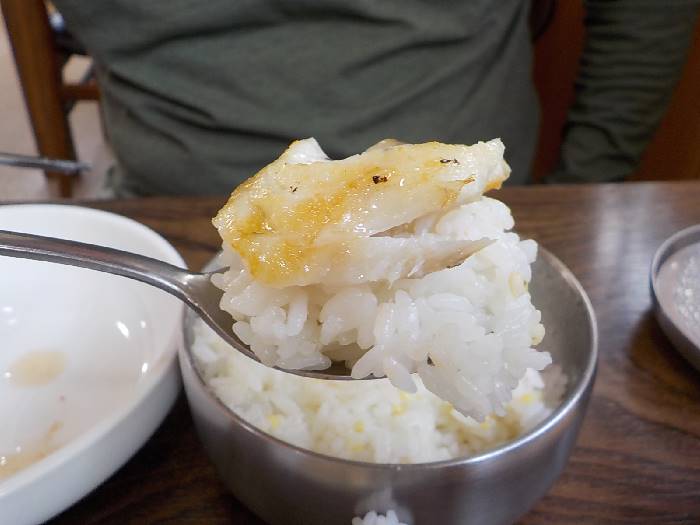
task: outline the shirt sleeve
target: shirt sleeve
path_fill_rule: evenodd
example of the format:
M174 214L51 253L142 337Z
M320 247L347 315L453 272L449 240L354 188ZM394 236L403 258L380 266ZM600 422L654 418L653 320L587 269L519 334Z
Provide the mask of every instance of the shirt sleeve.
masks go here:
M546 182L604 182L621 181L634 171L645 148L664 114L674 87L682 71L700 7L700 0L587 0L585 22L587 35L575 89L576 95L565 125L559 164Z

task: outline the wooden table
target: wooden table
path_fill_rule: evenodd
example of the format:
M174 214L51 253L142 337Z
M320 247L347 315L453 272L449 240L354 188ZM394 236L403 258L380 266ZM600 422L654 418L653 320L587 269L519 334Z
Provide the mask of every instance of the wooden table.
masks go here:
M594 523L700 523L700 375L673 350L654 320L650 308L648 273L653 252L669 234L700 221L700 182L677 183L635 183L616 185L530 187L507 189L495 194L512 207L520 234L534 238L559 256L580 279L595 306L600 330L600 360L597 381L578 443L561 478L521 523L525 524ZM139 453L96 491L55 519L52 524L171 522L175 523L261 523L223 489L197 441L186 404L181 396L171 414ZM128 215L156 229L175 245L192 268L200 268L216 251L220 242L209 221L225 199L221 198L157 198L87 204L94 207Z

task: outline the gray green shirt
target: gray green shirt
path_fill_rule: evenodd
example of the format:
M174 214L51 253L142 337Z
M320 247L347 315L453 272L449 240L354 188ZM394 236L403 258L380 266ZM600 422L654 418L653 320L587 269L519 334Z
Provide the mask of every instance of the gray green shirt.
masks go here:
M501 136L507 148L506 157L513 167L512 182L527 182L537 134L538 104L531 78L532 57L528 21L528 0L476 0L442 1L416 0L170 0L106 0L100 1L56 0L69 28L85 45L98 66L106 128L116 156L122 194L223 194L278 156L292 139L315 136L333 159L359 152L380 139L391 137L408 142L438 141L463 143ZM698 2L693 0L590 1L589 24L601 24L586 52L601 63L584 67L579 97L567 133L558 180L615 180L630 172L658 120L683 59ZM647 62L668 77L643 90L648 94L634 102L630 92L654 71ZM648 49L644 39L651 27L656 42L662 40L662 49ZM673 23L674 42L663 40L665 23ZM633 67L616 62L617 55L636 59ZM616 92L616 86L629 90L625 97ZM615 33L615 27L625 27L624 35ZM617 164L622 151L624 170ZM633 75L626 83L621 72Z

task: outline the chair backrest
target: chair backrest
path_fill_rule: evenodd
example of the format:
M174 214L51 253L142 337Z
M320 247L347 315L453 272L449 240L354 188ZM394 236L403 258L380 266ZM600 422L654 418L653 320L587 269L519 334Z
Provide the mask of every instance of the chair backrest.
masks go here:
M561 143L561 135L568 109L574 99L574 83L578 68L579 59L583 49L584 35L584 27L583 23L584 11L581 0L567 0L556 3L556 8L546 29L535 42L534 72L534 80L539 95L541 107L541 122L538 145L533 168L534 180L540 180L553 169L556 164ZM533 4L533 9L539 2L535 0Z
M700 180L700 21L695 28L694 36L683 72L672 98L667 112L652 140L646 150L639 167L631 180L684 179Z
M546 30L553 18L557 5L557 0L531 0L530 20L529 21L533 40L537 40Z

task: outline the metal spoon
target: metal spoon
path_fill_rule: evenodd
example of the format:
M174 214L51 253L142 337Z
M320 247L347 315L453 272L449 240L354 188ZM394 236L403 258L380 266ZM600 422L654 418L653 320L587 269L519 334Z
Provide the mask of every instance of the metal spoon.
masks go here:
M259 361L255 354L232 332L233 319L230 314L221 309L219 305L223 292L211 283L211 275L226 270L224 268L208 273L195 273L155 259L132 253L91 244L29 234L0 230L0 255L6 256L44 261L90 269L122 276L137 280L165 291L183 301L199 315L212 329L235 349L254 359ZM337 380L352 380L348 369L341 363L336 363L324 371L302 370L282 370L286 372L306 377Z
M22 155L0 152L0 165L5 165L20 168L30 168L46 170L71 174L77 174L84 171L88 171L91 169L89 164L82 162L59 159L52 159L44 157L39 157Z

